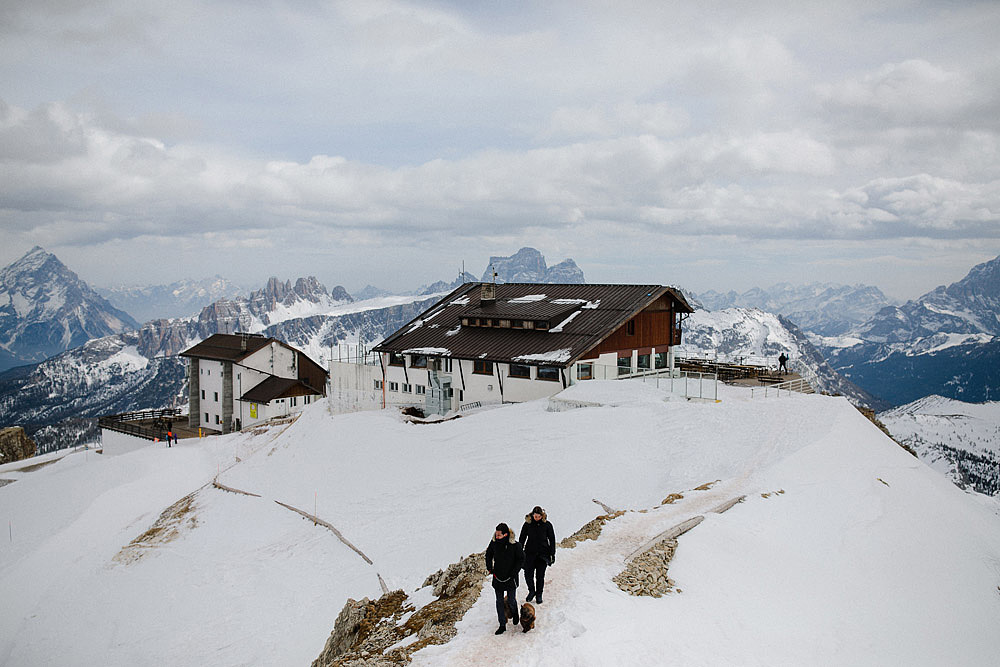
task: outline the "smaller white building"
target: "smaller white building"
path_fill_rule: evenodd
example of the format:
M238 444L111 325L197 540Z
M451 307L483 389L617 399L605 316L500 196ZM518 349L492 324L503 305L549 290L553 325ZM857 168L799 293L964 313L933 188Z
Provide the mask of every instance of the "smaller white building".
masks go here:
M274 417L286 415L296 411L325 395L328 372L302 352L277 339L251 334L216 334L180 354L189 359L189 426L226 433L245 428Z

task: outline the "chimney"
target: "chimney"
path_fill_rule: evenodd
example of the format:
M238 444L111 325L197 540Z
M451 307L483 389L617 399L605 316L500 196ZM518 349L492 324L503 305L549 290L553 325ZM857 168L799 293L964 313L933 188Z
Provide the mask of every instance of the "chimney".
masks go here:
M496 290L495 292L496 284L494 283L481 283L480 305L493 305L496 301Z

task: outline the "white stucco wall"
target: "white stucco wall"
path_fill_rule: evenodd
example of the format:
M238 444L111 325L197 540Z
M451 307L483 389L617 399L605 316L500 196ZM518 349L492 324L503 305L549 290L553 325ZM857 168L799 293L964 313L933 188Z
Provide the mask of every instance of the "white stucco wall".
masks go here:
M253 353L239 362L241 366L256 369L268 374L284 378L298 378L295 352L288 348L273 341L271 344Z
M201 359L199 363L199 376L198 380L201 393L198 422L200 427L221 431L223 426L217 422L216 418L221 421L223 412L222 406L223 390L223 362Z

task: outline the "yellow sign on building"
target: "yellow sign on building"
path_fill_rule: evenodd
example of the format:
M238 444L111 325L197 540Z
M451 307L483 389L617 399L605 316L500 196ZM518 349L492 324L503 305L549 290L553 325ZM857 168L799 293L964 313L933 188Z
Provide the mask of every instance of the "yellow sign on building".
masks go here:
M257 419L257 411L258 405L255 403L251 403L250 406L250 417L253 419Z

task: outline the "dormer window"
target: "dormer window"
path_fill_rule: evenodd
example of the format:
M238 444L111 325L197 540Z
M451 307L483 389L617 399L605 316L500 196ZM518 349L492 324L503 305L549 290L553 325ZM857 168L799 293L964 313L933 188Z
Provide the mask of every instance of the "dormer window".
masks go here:
M403 356L396 353L390 352L389 357L389 365L396 366L404 366L404 360Z
M413 368L427 368L427 357L424 355L412 355L410 365Z
M546 321L536 321L535 324L535 329L540 330L548 330L550 324Z

